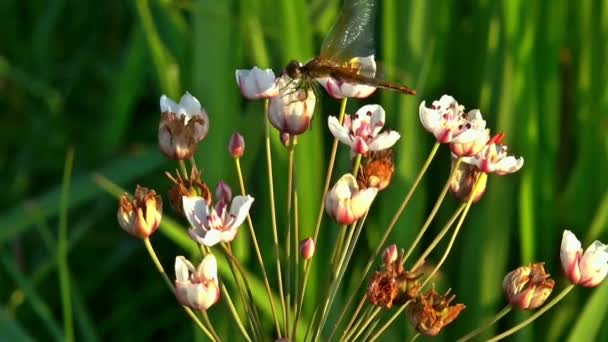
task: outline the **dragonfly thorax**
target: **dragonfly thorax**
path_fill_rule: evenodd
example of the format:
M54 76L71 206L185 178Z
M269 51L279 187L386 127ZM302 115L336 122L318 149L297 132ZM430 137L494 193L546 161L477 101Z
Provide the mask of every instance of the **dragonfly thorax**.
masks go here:
M295 79L299 78L302 74L302 70L303 64L298 61L294 60L293 60L288 63L286 67L285 72L291 79Z

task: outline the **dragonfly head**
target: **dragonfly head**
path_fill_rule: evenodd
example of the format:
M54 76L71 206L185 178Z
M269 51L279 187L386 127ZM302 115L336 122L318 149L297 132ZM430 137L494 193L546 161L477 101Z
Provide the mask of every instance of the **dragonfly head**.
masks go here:
M288 63L286 67L285 72L291 79L295 79L300 78L300 77L302 73L302 63L299 62L295 60L293 60Z

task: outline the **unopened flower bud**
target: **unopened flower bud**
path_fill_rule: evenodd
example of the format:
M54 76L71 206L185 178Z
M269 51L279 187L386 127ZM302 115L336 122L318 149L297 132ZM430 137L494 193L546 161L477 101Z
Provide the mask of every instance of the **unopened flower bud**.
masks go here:
M545 271L543 262L517 268L506 275L503 281L503 289L507 298L512 306L525 310L532 310L538 308L544 303L551 293L555 283Z
M233 134L230 139L228 147L229 152L233 158L241 158L244 153L245 147L245 143L244 139L242 135L238 133L233 133Z
M313 239L309 237L305 239L300 242L300 255L306 260L308 260L312 258L315 252L315 244Z
M287 148L288 146L289 148L289 143L291 135L289 133L285 132L281 132L279 137L282 145Z
M155 191L143 187L137 186L132 200L127 193L120 197L119 202L119 207L117 213L117 217L120 227L132 235L142 239L147 238L154 233L160 224L162 213L162 201L160 195L157 195Z
M311 121L316 103L316 98L313 90L309 87L301 87L298 81L291 80L288 76L284 75L279 80L278 86L279 88L279 95L271 99L269 105L268 116L271 124L281 132L286 132L293 135L298 135L304 133L310 126Z
M398 254L398 249L396 245L392 244L386 248L383 254L383 258L385 266L386 266L393 264L396 260L397 262Z

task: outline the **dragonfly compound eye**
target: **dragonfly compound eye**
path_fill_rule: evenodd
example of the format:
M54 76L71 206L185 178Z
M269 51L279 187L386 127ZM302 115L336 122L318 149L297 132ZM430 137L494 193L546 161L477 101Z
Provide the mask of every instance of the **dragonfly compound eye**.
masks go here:
M285 71L288 76L293 79L299 78L301 75L301 65L298 61L294 60L291 60L286 67Z

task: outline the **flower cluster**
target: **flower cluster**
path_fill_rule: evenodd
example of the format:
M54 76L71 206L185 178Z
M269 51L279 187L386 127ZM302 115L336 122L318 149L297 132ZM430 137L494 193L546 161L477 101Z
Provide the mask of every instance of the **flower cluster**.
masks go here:
M286 234L286 247L278 244L276 216L272 218L278 279L285 320L292 310L296 319L284 322L284 336L273 302L274 294L267 276L252 220L248 218L255 198L246 193L239 160L245 155L245 139L239 132L231 135L227 148L237 167L241 193L233 197L232 190L224 181L219 180L213 195L193 160L198 146L209 132L209 116L196 98L186 92L177 103L162 94L160 99L159 148L164 155L180 162L180 172L166 174L172 184L168 192L169 202L174 212L187 220L189 236L203 254L197 266L181 255L175 258L175 281L167 280L177 299L188 310L206 311L220 300L220 284L217 261L212 251L220 247L232 271L255 340L262 338L263 332L245 272L232 252L231 242L235 240L240 227L246 220L262 273L278 337L291 341L289 326L296 327L306 288L306 281L316 250L325 247L316 238L324 211L335 223L342 226L330 265L330 285L324 307L311 340L324 340L323 328L336 292L372 205L378 195L391 184L395 170L393 147L402 137L397 131L386 129L386 111L379 104L367 104L348 114L345 99L339 116L327 116L328 131L335 137L331 166L339 143L347 146L352 170L340 176L330 188L332 172L328 173L315 236L302 239L297 230L292 235L292 222L298 223L297 210L290 210L295 197L293 172L289 176ZM453 196L466 203L424 252L418 261L407 271L404 265L435 215L434 209L407 254L393 243L384 250L381 267L370 276L362 302L388 311L395 307L406 312L409 320L419 333L433 337L454 321L465 308L465 304L453 304L455 297L449 290L440 295L433 284L426 286L444 262L472 203L479 201L485 192L489 174L504 175L516 172L523 167L524 159L509 155L502 132L492 136L479 109L468 111L451 96L444 95L427 107L423 100L418 108L421 125L433 135L438 144L449 144L452 162L448 184ZM271 69L236 70L235 77L241 94L249 100L265 100L266 127L273 126L284 145L289 147L289 164L291 173L296 137L309 131L318 96L312 83L318 82L332 98L367 98L377 89L372 85L354 83L329 75L315 79L303 74L302 63L292 62L289 69L278 78ZM596 240L584 252L579 241L570 230L563 233L560 256L564 273L573 285L596 287L608 276L608 247ZM133 196L125 194L120 198L117 216L119 225L133 236L143 239L151 252L149 238L161 224L162 200L156 191L138 186ZM511 307L527 310L539 309L550 296L555 284L540 262L517 268L505 276L502 287ZM443 256L427 275L421 266L458 216L462 214ZM300 257L304 260L304 280L298 284L299 274L295 274L295 301L288 300L293 293L283 293L281 262L294 263L286 269L300 271L298 261ZM376 69L375 59L371 56L351 60L349 66L363 77L375 77ZM360 279L362 284L411 195L413 190L407 195ZM270 132L266 129L267 159L270 182L272 178ZM245 340L251 340L235 309L231 312L240 325ZM344 332L343 339L348 340L356 331ZM192 314L193 319L206 331L206 327ZM159 270L164 274L156 256L152 254ZM427 163L416 182L416 186L426 170ZM240 286L241 282L247 289L247 296ZM186 161L192 165L187 174ZM383 328L370 339L375 340ZM270 184L270 197L275 195Z

